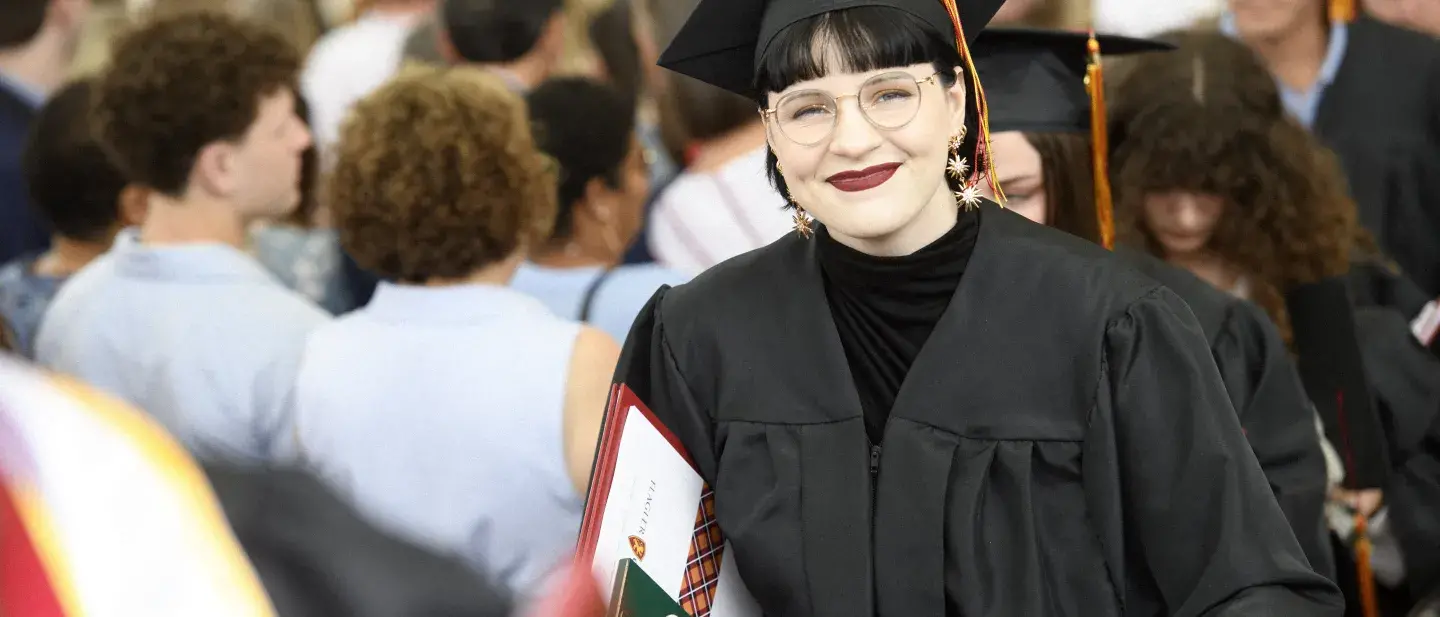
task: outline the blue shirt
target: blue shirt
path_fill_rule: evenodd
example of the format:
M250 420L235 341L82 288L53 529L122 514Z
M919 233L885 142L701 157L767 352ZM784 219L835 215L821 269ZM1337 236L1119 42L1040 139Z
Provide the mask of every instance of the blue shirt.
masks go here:
M552 316L538 300L499 285L412 286L380 282L370 303L316 330L309 339L298 385L297 435L305 462L369 519L402 537L439 552L455 554L523 598L539 592L549 573L573 554L584 503L566 472L564 440L564 404L574 346L581 325Z
M689 275L654 264L621 265L612 271L596 290L588 322L621 342L625 340L638 313L661 285L679 285L689 280ZM541 301L554 314L566 319L579 320L585 293L601 274L604 269L597 267L559 269L544 267L528 262L521 265L510 283L512 287Z
M0 268L0 317L12 330L15 335L19 353L24 357L33 358L35 333L49 304L65 279L34 274L33 268L37 257L31 256L13 260Z
M225 244L194 244L151 247L139 244L132 229L119 235L112 250L73 275L54 298L40 326L35 345L36 361L48 368L71 375L119 397L148 412L200 458L241 463L260 463L289 457L293 445L292 394L307 333L330 320L328 314L280 284L251 257Z
M1313 126L1321 100L1325 91L1334 80L1343 62L1348 44L1348 26L1343 22L1334 22L1331 26L1325 57L1322 62L1316 81L1306 90L1295 90L1276 79L1282 102L1286 110L1304 126L1308 128ZM1238 38L1238 31L1233 14L1227 11L1221 17L1220 28L1223 33L1232 38Z

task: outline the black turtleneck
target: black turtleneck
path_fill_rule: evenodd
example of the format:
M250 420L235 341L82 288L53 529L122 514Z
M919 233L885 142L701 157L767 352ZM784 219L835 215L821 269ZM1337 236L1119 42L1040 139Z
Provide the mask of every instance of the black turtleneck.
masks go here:
M908 371L951 300L974 249L980 225L980 210L961 211L954 229L911 255L895 257L876 257L838 243L822 226L817 234L819 260L824 275L827 300L861 401L867 431L872 443L879 444L893 404Z

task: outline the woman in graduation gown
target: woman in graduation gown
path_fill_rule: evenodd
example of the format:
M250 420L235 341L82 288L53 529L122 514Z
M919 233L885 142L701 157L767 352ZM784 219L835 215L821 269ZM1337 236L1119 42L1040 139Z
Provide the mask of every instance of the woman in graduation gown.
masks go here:
M1244 47L1218 34L1190 33L1164 37L1180 44L1179 52L1138 59L1119 88L1110 130L1119 225L1139 245L1198 272L1218 287L1261 300L1274 320L1286 324L1302 378L1326 425L1327 434L1344 461L1345 479L1335 501L1374 504L1333 517L1330 525L1347 544L1368 516L1380 521L1383 504L1406 502L1406 512L1390 509L1392 526L1401 537L1424 538L1423 523L1407 517L1435 510L1433 499L1424 496L1433 480L1407 484L1416 448L1435 414L1433 364L1404 325L1405 318L1385 307L1355 308L1345 276L1356 253L1356 212L1332 157L1284 111L1273 82ZM1347 547L1337 555L1342 585L1355 581L1356 565L1364 566L1366 552ZM1390 493L1398 489L1407 493L1397 502ZM1411 545L1428 548L1433 542Z
M661 59L661 66L757 99L767 123L773 179L795 208L798 233L717 265L685 285L658 292L630 332L617 374L677 437L715 493L715 513L739 573L765 614L793 616L1029 615L1338 615L1341 603L1333 585L1310 569L1248 446L1197 324L1179 297L1117 262L1102 248L1036 224L980 198L976 180L987 160L983 95L968 60L967 41L993 14L1000 0L757 0L703 0Z
M1170 49L1174 46L1154 40L1096 35L1099 55L1092 57L1087 48L1090 36L1073 32L990 28L980 33L973 51L976 66L992 109L989 119L999 182L1010 210L1097 244L1114 243L1104 153L1091 149L1094 143L1104 144L1103 99L1089 96L1086 73L1097 70L1100 59ZM1128 247L1114 247L1116 257L1174 291L1196 316L1251 447L1312 568L1334 580L1334 562L1324 515L1327 492L1326 466L1312 408L1279 332L1261 308L1217 289L1187 271Z

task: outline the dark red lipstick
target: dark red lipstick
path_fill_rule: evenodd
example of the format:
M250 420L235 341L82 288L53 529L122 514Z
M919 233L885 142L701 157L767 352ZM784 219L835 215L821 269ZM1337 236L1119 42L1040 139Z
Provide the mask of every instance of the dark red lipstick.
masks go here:
M889 180L898 168L901 163L887 163L866 168L861 170L840 172L829 177L825 180L839 190L847 192L856 192L868 190L877 187Z

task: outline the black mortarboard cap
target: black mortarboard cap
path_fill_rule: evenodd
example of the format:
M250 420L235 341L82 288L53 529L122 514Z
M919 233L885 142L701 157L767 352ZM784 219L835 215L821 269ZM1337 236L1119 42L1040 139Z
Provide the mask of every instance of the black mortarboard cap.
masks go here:
M868 6L892 7L910 13L930 25L958 49L954 27L945 0L700 0L699 4L659 59L660 66L746 97L752 97L755 71L767 47L779 32L791 24L826 12ZM968 44L991 19L1004 0L953 0Z
M1091 101L1085 81L1090 62L1088 33L1044 30L991 28L983 32L973 44L971 51L990 105L989 123L992 132L1016 131L1031 132L1088 132L1091 128ZM1096 34L1102 56L1112 56L1174 49L1173 45L1159 41L1101 34Z
M1055 132L1090 132L1096 213L1101 244L1108 249L1115 246L1111 191L1108 174L1108 137L1101 56L1174 49L1172 45L1157 41L1118 36L1050 30L1018 29L996 29L983 32L976 40L972 54L978 77L985 86L992 106L987 117L990 131Z

